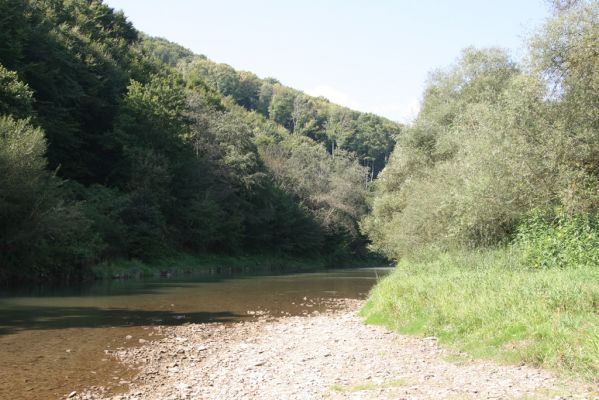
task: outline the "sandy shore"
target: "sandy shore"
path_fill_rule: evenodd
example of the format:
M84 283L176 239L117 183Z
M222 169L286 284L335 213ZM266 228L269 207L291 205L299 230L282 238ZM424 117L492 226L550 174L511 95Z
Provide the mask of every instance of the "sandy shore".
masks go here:
M258 316L256 320L231 324L214 323L150 328L150 334L161 333L161 339L147 342L142 338L131 338L143 344L139 347L122 350L111 354L123 362L138 369L138 375L130 384L130 392L120 395L110 395L102 388L95 388L83 393L70 393L73 399L264 399L510 399L522 398L531 399L598 398L590 386L561 380L546 371L524 366L508 366L487 362L467 360L463 355L439 346L435 338L417 338L397 335L379 327L364 325L357 313L361 303L353 300L343 300L341 309L324 313L314 313L309 316L274 318L267 315Z

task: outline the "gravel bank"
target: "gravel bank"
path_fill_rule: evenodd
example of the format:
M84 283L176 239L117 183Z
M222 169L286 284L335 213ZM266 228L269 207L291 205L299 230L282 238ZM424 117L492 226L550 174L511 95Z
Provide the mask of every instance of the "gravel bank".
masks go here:
M262 399L442 399L599 398L590 386L562 381L545 371L523 366L506 366L480 361L465 361L462 355L438 346L435 338L417 338L397 335L379 327L364 325L356 313L362 303L352 300L343 300L341 310L301 317L286 317L275 319L263 314L253 321L233 324L192 324L175 327L155 327L152 333L161 333L161 339L145 343L141 347L122 350L113 354L123 362L138 368L139 373L130 386L130 393L112 396L102 387L80 394L71 393L71 398L86 399Z

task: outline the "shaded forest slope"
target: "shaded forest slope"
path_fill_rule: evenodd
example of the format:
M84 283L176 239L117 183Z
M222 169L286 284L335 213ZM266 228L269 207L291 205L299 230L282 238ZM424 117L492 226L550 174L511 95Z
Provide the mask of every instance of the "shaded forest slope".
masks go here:
M339 260L366 254L364 239L356 224L367 212L368 182L376 176L390 154L401 126L378 116L356 112L284 86L272 79L259 79L255 75L212 62L164 40L150 38L137 31L121 12L116 12L100 1L34 1L8 0L0 3L0 186L0 280L76 277L88 266L107 260L136 258L146 260L179 252L236 254L263 253Z

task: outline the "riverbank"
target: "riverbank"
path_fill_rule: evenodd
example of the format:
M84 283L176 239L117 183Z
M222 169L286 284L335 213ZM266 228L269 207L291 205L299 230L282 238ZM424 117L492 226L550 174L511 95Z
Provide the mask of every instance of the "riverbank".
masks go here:
M357 268L374 268L391 266L389 261L373 254L362 258L340 259L331 259L323 257L293 257L275 254L253 254L239 255L205 254L200 255L178 252L171 255L147 260L118 258L104 261L84 267L75 274L65 276L60 279L55 279L44 276L25 276L15 280L0 280L0 289L26 287L33 285L61 286L93 281L108 280L169 277L193 275L222 276L229 276L235 274L301 273L330 269Z
M332 261L324 258L313 258L289 257L277 255L243 255L235 256L211 254L203 255L195 255L183 253L179 253L170 257L166 257L147 262L135 259L120 259L104 262L88 268L84 273L84 280L126 279L193 274L224 275L236 273L260 273L283 272L287 273L302 272L312 272L335 266L336 268L371 267L387 266L388 262L380 258L374 257L349 261L337 260Z
M241 322L256 319L255 315L247 314L248 310L263 311L273 315L305 315L316 310L323 313L327 308L327 300L333 298L347 298L364 299L379 277L388 273L390 269L332 269L308 273L237 274L213 276L198 274L146 279L117 279L97 281L84 285L24 290L11 296L0 297L0 348L2 356L2 367L0 371L0 399L23 400L56 400L73 391L79 392L89 387L110 384L115 392L127 388L127 384L119 381L129 381L135 373L104 352L139 345L138 338L156 339L158 335L148 336L155 326L176 326L186 324Z
M599 315L596 310L599 297L599 268L595 266L571 266L563 268L532 268L522 265L519 257L508 249L498 249L493 251L461 252L429 255L418 259L401 261L393 272L375 287L363 312L368 322L383 325L396 332L438 337L441 342L476 357L518 364L534 365L597 383L599 372Z
M392 398L421 399L466 398L553 398L560 395L575 398L591 398L590 387L560 380L548 372L530 367L501 365L466 359L463 354L440 347L434 337L420 338L396 335L379 326L365 325L357 313L363 302L354 300L331 300L327 312L313 312L308 315L276 318L268 314L260 314L255 320L231 324L224 323L192 324L174 327L153 327L142 337L129 338L143 344L139 347L122 349L110 354L125 364L137 368L138 373L131 383L129 393L113 395L106 387L92 389L82 393L70 393L74 399L223 399L361 399ZM148 341L159 334L159 340Z
M247 272L273 272L277 271L294 272L307 272L325 268L327 264L325 259L317 258L292 258L270 255L252 255L238 256L216 255L195 255L180 253L169 257L165 257L149 262L145 262L135 259L120 259L104 262L89 268L84 275L86 279L123 279L178 275L198 273L217 275L221 274Z

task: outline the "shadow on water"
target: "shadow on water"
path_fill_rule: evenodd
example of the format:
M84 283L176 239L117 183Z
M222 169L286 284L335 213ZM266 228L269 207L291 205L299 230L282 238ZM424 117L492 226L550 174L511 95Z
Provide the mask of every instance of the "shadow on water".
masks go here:
M0 302L3 298L18 297L63 297L100 296L131 296L158 293L161 289L170 288L180 288L192 286L198 283L218 283L233 278L248 278L261 275L209 275L200 274L196 275L186 275L174 277L118 279L93 281L80 283L25 285L14 288L0 287Z
M193 322L229 322L238 321L249 316L226 311L216 312L203 312L181 313L169 311L158 311L136 310L118 308L108 309L89 307L37 307L14 307L9 310L1 310L0 323L0 335L12 334L24 330L46 330L78 328L127 327L154 325L165 325L170 326Z
M0 292L0 335L9 335L29 330L36 331L77 328L131 327L153 325L177 325L190 322L226 322L239 321L249 317L245 312L250 307L257 309L266 307L281 311L300 313L305 310L299 307L302 297L334 297L338 294L343 297L354 297L368 291L378 274L376 270L355 269L342 271L338 270L296 274L227 274L215 276L193 275L154 279L101 281L90 284L59 287L40 286Z
M154 294L165 288L181 288L193 286L199 283L219 283L233 279L252 279L280 277L291 277L299 275L308 276L320 276L335 275L335 273L341 273L345 276L348 270L332 269L319 269L312 271L269 269L255 271L242 269L222 270L218 269L214 271L208 271L156 277L140 278L111 279L92 281L64 283L46 283L23 285L13 288L5 286L0 286L0 303L3 298L16 297L70 297L93 296L131 296L149 294ZM363 268L348 269L359 273Z

